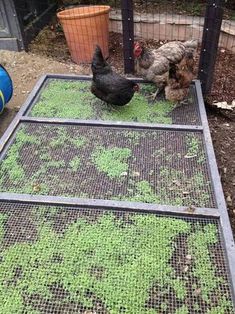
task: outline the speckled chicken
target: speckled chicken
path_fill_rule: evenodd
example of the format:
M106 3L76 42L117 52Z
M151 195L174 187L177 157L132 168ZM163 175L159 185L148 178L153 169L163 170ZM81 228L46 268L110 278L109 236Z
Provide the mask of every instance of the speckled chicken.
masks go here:
M180 102L185 101L187 96L188 96L189 90L190 85L194 77L194 65L195 61L194 60L193 53L189 51L190 52L186 52L184 57L180 63L178 64L170 64L169 74L168 77L165 89L165 96L167 100L177 103L182 103Z
M197 40L190 40L185 42L175 41L170 42L163 45L157 49L150 49L142 46L137 41L134 46L134 54L136 61L137 73L143 76L147 80L156 84L158 88L155 97L166 85L169 73L170 65L177 64L181 62L187 52L193 53L197 47Z

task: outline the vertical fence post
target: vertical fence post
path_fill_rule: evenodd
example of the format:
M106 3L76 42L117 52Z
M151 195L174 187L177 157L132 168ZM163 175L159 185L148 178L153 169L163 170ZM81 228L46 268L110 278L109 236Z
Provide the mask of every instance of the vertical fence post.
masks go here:
M204 96L208 95L211 90L216 59L217 53L220 34L221 27L223 16L223 8L224 0L208 0L205 17L203 34L199 65L199 69L198 76L202 84L202 91Z
M124 67L125 73L133 73L134 71L134 62L133 49L134 33L134 29L133 8L133 0L121 0L122 23L123 35L123 47L124 63Z

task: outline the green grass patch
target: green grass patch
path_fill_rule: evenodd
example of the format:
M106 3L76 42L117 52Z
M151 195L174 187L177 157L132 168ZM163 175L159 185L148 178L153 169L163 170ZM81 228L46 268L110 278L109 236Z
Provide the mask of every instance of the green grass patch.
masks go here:
M76 156L78 157L75 157L71 160L69 164L72 170L74 171L78 171L79 168L81 164L81 160L80 157Z
M57 128L55 129L53 137L48 141L47 145L41 145L40 136L33 135L29 135L25 126L21 126L17 133L15 141L8 151L5 159L0 163L0 186L4 191L4 182L12 182L6 191L31 194L48 194L51 186L64 184L57 175L55 170L64 169L68 166L72 172L77 172L80 166L80 157L76 156L66 163L64 159L60 159L59 154L55 154L51 155L51 151L68 149L72 147L77 150L83 147L88 142L82 135L78 138L71 138L65 127ZM20 155L22 150L30 144L34 149L34 154L40 161L35 162L35 171L28 179L26 173L27 171ZM46 180L41 181L40 178L45 177L46 175Z
M190 204L194 204L197 202L204 204L208 202L210 197L208 193L204 188L209 184L205 180L203 174L199 172L194 174L190 179L185 175L182 171L164 167L160 167L160 170L158 180L160 186L155 191L151 183L145 180L137 182L130 180L129 181L134 187L128 190L132 195L129 197L122 198L122 200L125 200L148 203L169 204L179 206L183 206L184 203ZM192 197L193 189L200 191L200 194L197 195L197 199ZM174 194L173 199L169 191Z
M174 108L173 104L167 101L163 101L152 103L150 94L156 90L156 86L149 84L140 84L141 88L140 92L135 94L131 101L127 106L121 107L115 107L115 109L96 98L90 91L91 81L78 81L52 80L43 91L38 101L31 110L31 115L37 117L77 118L78 119L92 119L105 120L124 121L151 122L172 124L171 112Z
M97 132L97 128L69 126L56 126L28 124L20 127L14 140L0 166L0 191L5 192L24 193L28 194L55 195L103 199L124 200L128 201L186 206L192 205L203 207L214 207L211 203L211 190L210 183L204 174L205 164L205 157L201 151L202 140L195 135L185 137L181 132L181 138L171 137L179 142L169 144L166 140L166 133L162 131L131 130L107 129ZM180 160L185 157L184 163L181 167ZM199 166L198 159L201 155L202 159ZM182 143L183 149L176 143ZM97 182L102 182L101 186L97 186Z
M157 103L151 104L146 100L146 96L140 94L136 94L131 101L127 106L116 108L116 111L106 111L102 116L102 120L132 121L146 123L148 122L153 123L172 124L172 119L170 114L174 107L171 103L162 101Z
M185 305L183 305L183 306L176 310L175 314L189 314L189 311L187 306Z
M62 80L54 80L44 89L36 106L33 107L31 114L32 116L41 117L73 118L87 119L92 116L92 106L89 104L92 102L93 96L89 91L88 84L85 82L80 81L78 82Z
M196 158L198 164L203 164L201 163L205 162L205 158L203 149L202 144L198 138L195 135L191 134L189 135L187 135L186 142L187 150L187 154L183 157L186 158L190 158L188 159L195 158Z
M37 239L33 242L16 243L6 247L3 246L4 238L0 239L2 247L0 265L0 289L1 297L0 312L5 314L20 313L26 309L25 300L31 298L29 313L37 313L38 298L43 302L48 302L61 309L61 305L77 304L77 310L81 306L83 311L93 311L95 297L99 300L108 313L118 314L124 311L129 314L147 314L160 313L168 310L168 302L161 302L169 297L169 289L173 289L177 303L187 302L191 287L192 277L198 279L198 286L203 292L204 301L207 302L208 313L215 313L224 314L231 309L231 303L225 296L221 296L222 290L218 289L221 280L215 272L215 268L210 257L210 247L218 242L218 235L215 226L211 224L197 228L186 220L137 214L128 216L128 221L124 223L125 215L120 219L109 211L92 221L81 216L63 227L63 233L54 230L56 216L60 214L61 220L66 217L65 212L58 212L52 208L41 207L30 213L33 219L33 226L37 228ZM179 236L186 236L186 251L182 254L191 254L194 271L183 278L177 276L172 264L172 258L176 247L174 243ZM155 284L161 289L160 303L156 303L155 308L148 308L147 304ZM187 306L183 305L175 309L174 314L185 314L189 313ZM57 287L64 290L66 294L60 298L55 298L52 288L56 291ZM5 218L0 220L0 228L4 231L7 221Z
M152 187L148 181L144 180L143 181L137 182L135 185L136 192L135 192L133 196L128 199L131 201L148 203L159 203L161 202L161 198L155 193ZM132 191L133 193L133 190Z
M197 278L200 283L201 291L201 296L204 301L209 303L211 294L213 294L216 288L220 283L224 281L222 278L218 277L216 279L216 270L210 257L208 246L212 245L217 243L217 238L216 233L217 231L214 225L208 225L202 229L199 227L195 234L189 236L189 246L191 254L195 257L195 263L193 271L194 276Z
M206 179L201 171L195 172L189 179L186 174L180 170L175 169L166 167L160 167L159 180L162 182L168 182L160 188L158 192L161 200L164 204L168 204L170 202L169 195L169 190L173 192L175 196L174 199L174 204L181 206L186 202L188 204L193 204L197 202L204 204L208 202L210 196L206 188L209 183ZM200 191L196 198L192 196L195 191Z
M7 159L3 160L5 161L0 163L0 186L3 180L4 174L6 171L10 180L15 182L19 182L23 180L25 176L25 173L23 168L21 164L20 163L20 157L19 152L21 148L25 145L30 144L34 144L38 143L38 139L35 136L31 135L25 133L25 128L21 128L17 133L16 139L14 145L12 145L8 151L7 158Z
M98 147L94 153L93 154L92 158L94 163L99 171L106 173L110 178L119 177L123 175L123 173L127 172L128 168L128 164L127 161L128 159L131 155L131 150L128 148L108 148Z

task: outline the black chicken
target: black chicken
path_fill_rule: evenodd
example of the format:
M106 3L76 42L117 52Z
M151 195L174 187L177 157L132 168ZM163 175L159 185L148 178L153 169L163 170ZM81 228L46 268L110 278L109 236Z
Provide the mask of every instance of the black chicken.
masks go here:
M97 97L103 101L109 104L119 106L123 106L130 102L135 92L139 90L138 84L121 76L112 70L110 65L104 60L101 49L97 44L94 54L91 67L93 75L92 85L91 88L91 92Z

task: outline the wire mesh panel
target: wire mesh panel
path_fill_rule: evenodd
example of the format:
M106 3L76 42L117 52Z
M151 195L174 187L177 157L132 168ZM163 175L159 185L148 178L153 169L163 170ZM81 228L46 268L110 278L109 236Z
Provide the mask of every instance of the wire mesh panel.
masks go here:
M205 1L175 1L173 2L169 0L160 1L143 0L145 1L134 1L135 15L135 19L138 24L139 21L139 28L136 24L135 35L148 39L159 41L170 40L187 40L192 38L200 40L202 35L203 22L203 18L205 11Z
M227 269L218 221L214 219L189 219L121 211L76 208L18 203L8 203L0 202L0 269L1 313L118 313L136 314L163 313L210 313L231 314L233 310Z
M16 1L12 0L9 1L11 5L12 15L15 17L13 23L16 23L18 28L16 36L20 36L18 39L18 44L21 49L28 49L28 46L32 39L34 39L43 28L47 26L56 12L57 2L56 0L18 0Z
M48 117L84 119L110 120L117 121L148 122L153 123L199 125L201 124L195 88L192 84L187 103L178 106L170 102L164 100L154 101L152 95L156 90L156 86L152 84L140 84L140 92L135 94L129 105L123 107L115 106L115 108L103 102L94 96L90 91L91 81L79 80L51 79L47 79L46 83L33 103L32 108L27 115L34 117Z
M1 176L1 192L9 192L67 196L104 199L125 200L164 204L181 205L195 205L199 207L215 207L215 202L205 156L203 142L201 133L157 130L139 130L76 126L62 126L28 123L21 125L14 140L1 164L0 172Z

